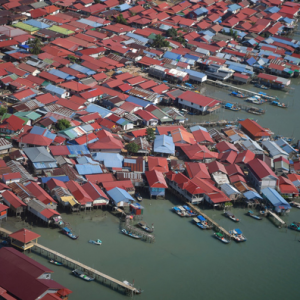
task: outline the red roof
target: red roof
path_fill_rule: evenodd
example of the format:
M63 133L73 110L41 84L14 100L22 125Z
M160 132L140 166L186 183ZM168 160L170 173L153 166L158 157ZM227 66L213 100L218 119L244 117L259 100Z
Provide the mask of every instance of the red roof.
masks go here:
M232 144L226 141L222 141L216 144L216 146L217 150L221 153L227 151L232 150L236 152L239 152L237 148Z
M27 229L23 228L9 235L11 238L21 242L21 243L25 244L30 242L40 237L40 235L31 231Z
M238 154L237 158L236 156L235 164L242 163L246 164L255 158L255 154L251 151L249 150L245 150L247 151L244 151Z
M66 185L69 190L77 201L82 205L86 205L84 204L89 203L93 202L93 201L83 188L76 182L72 180L66 182Z
M42 187L35 182L30 182L30 183L26 185L26 187L30 192L33 196L35 196L38 200L47 205L48 204L53 203L57 203Z
M215 143L208 132L200 129L199 130L193 131L192 134L193 134L195 139L197 142L198 143L203 143L201 142L205 143L208 142L213 144Z
M108 191L116 187L123 189L127 191L132 190L134 190L134 188L133 184L131 180L122 180L118 181L111 181L103 182L102 184L104 188Z
M206 146L197 144L192 145L188 145L182 144L180 147L188 157L191 160L202 160L212 158L217 158L218 156L219 155L215 152L210 151Z
M154 119L158 120L152 113L144 110L139 110L135 112L135 116L136 115L140 117L144 120L149 121L152 119Z
M53 156L57 156L61 155L65 156L70 155L70 152L68 148L67 147L67 146L62 145L60 146L50 146L49 148Z
M149 156L148 159L148 167L149 171L155 170L163 173L167 173L169 170L168 162L166 158L162 157L155 157Z
M42 215L48 219L56 215L59 216L60 214L56 211L52 209L48 209L48 208L40 212Z
M228 152L224 152L220 154L219 160L222 162L226 163L233 164L237 156L237 153L234 151L226 151Z
M17 172L13 173L9 173L5 174L2 176L3 180L7 181L8 180L17 179L21 179L22 177L20 173L21 172Z
M96 185L97 184L90 182L86 182L82 187L92 199L92 200L96 200L102 197L103 198L108 200L108 198L107 196L102 189L98 188L100 187Z
M182 130L187 130L181 125L177 125L173 126L157 126L156 128L160 136L161 135L169 135L171 132L172 131L180 128Z
M274 172L271 169L265 162L261 160L256 158L257 159L254 159L248 163L248 166L257 178L261 180L266 177L270 176L276 179L278 179L278 178Z
M195 177L203 178L206 179L210 179L211 177L209 173L205 164L204 163L190 162L185 162L186 170L188 174L188 175L191 179Z
M67 188L64 182L54 178L51 178L46 184L49 190L52 191L52 189L56 188L57 187L62 187L66 189L67 189Z
M201 94L190 91L186 91L177 98L182 99L188 102L190 102L201 106L204 107L209 106L207 107L212 107L219 103L221 103L220 102L212 98L201 95Z
M243 171L242 170L239 166L235 164L233 164L225 166L225 168L227 172L228 176L230 176L238 174L242 176L244 175Z
M104 173L102 174L97 174L85 175L85 176L89 183L90 182L94 183L99 184L104 182L113 181L114 179L113 175L110 173Z
M240 181L246 183L246 181L244 177L240 175L232 175L234 176L230 176L229 179L232 184Z
M246 119L244 120L239 122L242 127L243 130L246 130L246 133L248 133L252 135L253 137L257 138L265 136L271 136L271 134L265 129L261 126L255 121L250 119ZM260 74L262 74L261 72Z
M225 174L227 174L227 172L224 165L221 163L217 161L215 161L208 163L207 166L210 174L217 172L221 172Z
M280 192L283 194L298 194L299 192L295 185L293 184L291 180L286 178L282 176L279 176L279 183L278 181Z
M168 187L166 183L165 179L162 172L156 171L158 170L153 169L152 171L146 171L145 174L150 187L153 188L166 188Z
M12 115L7 119L6 120L6 121L13 129L15 131L21 130L23 128L23 124L26 122L24 120L14 115Z

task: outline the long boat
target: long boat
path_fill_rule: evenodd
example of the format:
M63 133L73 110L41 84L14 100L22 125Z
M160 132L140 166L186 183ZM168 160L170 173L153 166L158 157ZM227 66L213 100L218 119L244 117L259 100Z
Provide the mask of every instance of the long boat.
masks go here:
M135 239L141 239L141 236L138 235L133 233L128 232L126 229L122 229L121 231L123 234Z
M300 203L293 201L289 203L291 204L290 205L293 207L300 209Z
M141 228L147 232L152 233L153 231L153 227L151 228L148 226L147 225L144 221L139 221L139 223L137 225Z
M192 211L190 207L186 205L183 205L183 207L186 211L189 216L192 217L197 216L197 212L196 214L194 211Z
M298 222L295 222L291 223L288 227L288 228L296 231L300 231L300 223Z
M253 107L249 107L251 108L247 108L246 110L249 114L250 113L257 115L261 115L266 113L265 112L264 110Z
M238 222L241 221L237 218L236 218L234 214L233 214L229 211L225 212L224 215L230 219L235 222Z
M184 216L189 217L190 216L186 209L182 206L178 206L178 207L184 215Z
M56 261L52 259L48 261L52 264L54 264L58 266L60 266L64 265L60 262L58 262Z
M245 236L243 234L241 230L237 228L238 229L234 229L228 232L232 235L232 236L235 241L238 242L242 242L247 240Z
M255 214L251 211L249 211L248 210L247 215L257 220L262 220L262 218L256 215L253 215Z
M230 242L226 239L225 238L222 233L216 232L218 233L214 233L214 237L224 243L227 244Z
M233 91L229 94L231 95L239 98L245 98L246 96L240 92Z
M193 218L193 221L196 225L197 226L201 229L207 229L206 226L203 225L198 218Z
M176 206L171 209L178 215L182 217L185 217L185 213L181 211L178 207L176 207Z
M209 225L207 221L202 215L198 215L197 217L200 222L204 227L205 225L205 229L211 229L214 227L210 225Z
M89 243L97 245L101 245L102 243L103 242L99 239L95 240L89 240Z
M259 105L265 103L266 101L260 98L262 97L258 96L253 96L248 98L244 101Z
M288 106L284 103L282 103L278 101L273 101L272 100L271 105L276 106L282 108L287 108Z
M65 234L72 239L76 240L76 238L77 240L79 236L77 236L71 232L71 230L67 227L63 227L65 228L62 228L63 233Z
M72 273L73 275L86 281L93 281L96 279L87 275L82 271L77 269L73 270Z

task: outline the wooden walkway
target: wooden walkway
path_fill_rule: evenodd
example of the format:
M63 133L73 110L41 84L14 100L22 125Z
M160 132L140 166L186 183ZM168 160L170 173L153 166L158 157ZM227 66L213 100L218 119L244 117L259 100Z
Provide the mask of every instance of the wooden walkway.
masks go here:
M49 257L52 255L54 259L61 262L68 267L72 267L72 268L76 269L80 268L89 275L94 277L94 278L102 283L110 286L114 289L122 288L131 295L133 295L137 289L134 287L127 285L121 281L114 278L101 272L89 267L86 265L64 255L58 252L37 243L34 243L33 250L40 253L41 255L43 254ZM13 233L1 227L0 228L0 234L8 235Z
M286 226L286 222L283 221L278 215L273 212L269 210L267 210L266 213L267 215L271 215L275 219L281 224L284 226Z

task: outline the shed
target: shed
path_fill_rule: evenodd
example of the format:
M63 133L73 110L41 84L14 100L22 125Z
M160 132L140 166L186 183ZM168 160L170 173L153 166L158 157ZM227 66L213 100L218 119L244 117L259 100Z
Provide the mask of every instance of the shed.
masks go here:
M267 205L269 205L278 213L283 213L291 209L291 207L287 201L274 189L267 187L269 188L262 189L261 194L262 192L263 197L267 203Z
M135 202L135 201L129 193L123 189L116 187L107 192L107 193L110 197L111 198L114 205L118 207L120 207L129 206L131 202L132 203Z
M175 155L175 145L172 137L165 135L160 135L155 137L153 151L157 153L162 153L166 154Z

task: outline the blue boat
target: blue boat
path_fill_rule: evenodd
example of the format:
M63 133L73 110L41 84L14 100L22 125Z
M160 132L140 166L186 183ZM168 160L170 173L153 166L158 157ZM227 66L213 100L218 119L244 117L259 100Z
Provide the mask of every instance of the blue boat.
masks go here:
M201 229L207 229L206 226L203 225L198 218L193 218L193 221L196 225L197 226Z
M190 217L197 216L197 214L191 210L189 206L185 205L183 205L183 207L186 211Z
M72 239L78 239L79 236L74 235L68 227L63 227L65 228L62 228L63 233L65 234Z
M82 271L77 269L73 270L72 273L73 275L86 281L93 281L96 279L87 275Z
M291 223L288 227L288 228L296 231L300 231L300 223L298 222L295 222Z
M182 217L185 217L186 215L186 213L179 208L175 206L175 207L172 208L174 212L178 215Z
M232 235L232 238L237 242L242 242L247 240L246 237L245 237L240 229L236 228L237 229L234 229L228 232Z
M214 237L220 241L226 244L229 244L230 241L226 239L225 239L224 235L218 232L216 233L214 233Z
M90 243L97 245L101 245L102 243L103 242L99 239L95 240L89 240L89 244Z
M256 215L253 215L255 214L251 211L249 211L248 210L247 215L257 220L262 220L262 218Z
M197 217L200 222L205 228L206 229L212 229L212 226L209 225L207 221L203 216L199 215Z
M233 91L229 94L231 95L239 98L245 98L246 96L240 92Z
M141 239L141 236L128 232L126 229L122 229L121 232L125 235L126 235L135 239Z

